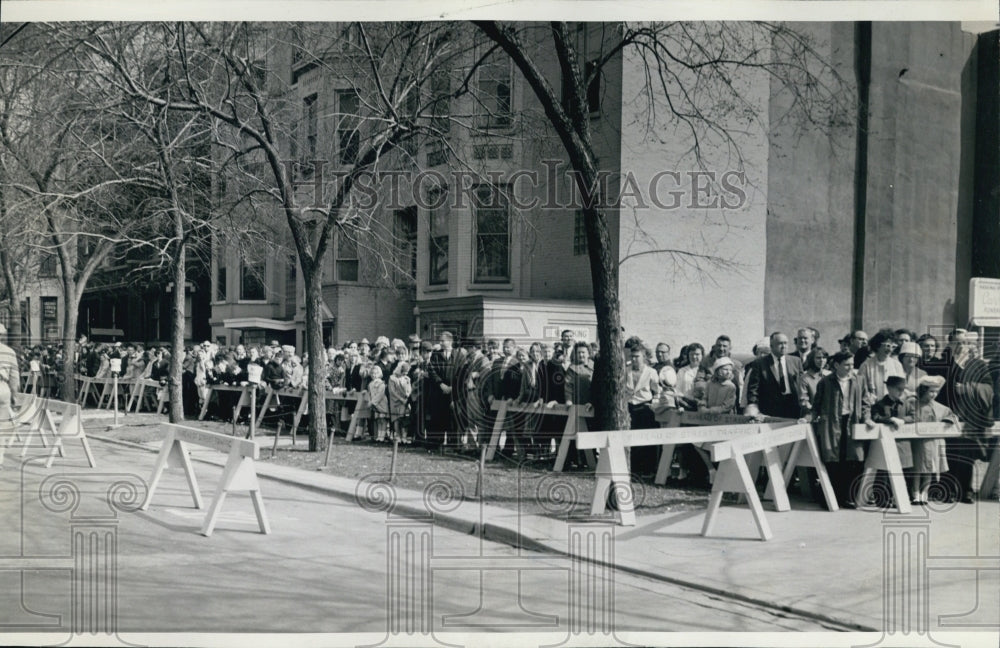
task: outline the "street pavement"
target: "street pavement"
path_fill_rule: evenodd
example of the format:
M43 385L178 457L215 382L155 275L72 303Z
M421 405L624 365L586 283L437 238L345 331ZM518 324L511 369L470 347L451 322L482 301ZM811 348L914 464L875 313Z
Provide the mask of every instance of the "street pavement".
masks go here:
M893 617L885 613L909 597L928 625L916 638L927 640L963 631L958 645L996 644L1000 599L1000 506L996 501L919 510L908 516L871 511L826 512L794 499L792 512L766 512L775 538L760 542L746 506L723 506L712 538L701 538L702 511L639 516L637 527L621 527L612 520L556 520L473 502L447 503L419 493L369 484L361 493L392 495L393 512L359 507L357 481L258 461L257 467L272 534L260 534L248 495L230 495L211 538L199 535L204 511L195 509L181 471L167 471L148 510L136 511L156 459L150 448L100 441L97 428L90 431L98 468L88 469L79 448L69 443L65 457L48 470L36 458L43 449L31 448L26 462L9 451L0 474L0 598L0 625L11 643L47 643L56 637L79 639L79 596L71 587L70 569L82 552L70 546L70 530L94 527L113 540L107 590L98 584L81 595L102 598L121 639L138 633L361 633L361 644L393 643L407 629L441 638L457 633L541 633L548 645L567 641L601 646L638 637L641 645L659 642L641 633L700 632L866 631L858 645L876 643ZM210 503L225 460L223 452L198 448L192 452L203 498ZM899 579L909 572L915 580L904 586ZM892 543L920 541L910 549ZM80 491L75 504L69 490Z

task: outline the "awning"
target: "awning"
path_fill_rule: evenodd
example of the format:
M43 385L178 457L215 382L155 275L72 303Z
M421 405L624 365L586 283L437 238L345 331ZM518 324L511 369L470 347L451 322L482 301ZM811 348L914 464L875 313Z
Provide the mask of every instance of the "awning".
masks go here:
M290 331L296 329L296 324L292 321L279 320L257 317L249 317L245 318L239 318L227 319L223 321L224 328L231 329L261 329L281 331Z

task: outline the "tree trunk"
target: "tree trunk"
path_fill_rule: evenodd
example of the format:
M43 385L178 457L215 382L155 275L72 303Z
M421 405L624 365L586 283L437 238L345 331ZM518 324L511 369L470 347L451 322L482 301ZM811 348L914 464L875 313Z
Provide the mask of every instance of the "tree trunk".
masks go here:
M605 214L597 208L584 208L584 222L588 243L598 338L600 348L595 364L592 398L598 430L624 430L630 428L630 420L625 397L625 369L620 307L618 296L618 266L616 257L613 253Z
M172 351L169 374L169 419L171 423L181 423L184 419L182 379L183 374L185 320L186 262L186 240L184 236L183 216L175 210L175 235L179 241L177 257L174 261L172 327L171 337Z
M311 269L303 267L303 275L306 286L306 350L309 360L308 402L309 416L309 448L311 452L325 450L327 441L326 429L325 382L323 371L325 364L325 352L322 335L322 274L318 266Z
M76 329L78 324L79 304L79 296L75 282L67 282L64 277L63 290L65 304L63 320L64 324L63 337L65 341L64 354L64 367L62 379L62 400L69 402L74 402L76 398L76 385L75 381L76 365L75 357L77 344L76 335Z

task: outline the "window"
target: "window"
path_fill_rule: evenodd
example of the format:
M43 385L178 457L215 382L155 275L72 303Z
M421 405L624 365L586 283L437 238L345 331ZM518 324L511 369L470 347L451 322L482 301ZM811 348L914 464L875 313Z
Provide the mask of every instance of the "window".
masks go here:
M43 338L47 340L58 340L60 337L60 329L58 321L58 297L41 297L41 308L42 312L41 316L42 332Z
M359 149L359 134L357 126L360 104L358 94L354 90L338 91L338 100L340 116L337 131L338 148L340 163L347 165L354 164L357 160Z
M217 302L225 302L227 298L227 268L223 263L219 262L216 269L216 288L215 293Z
M497 187L490 185L478 185L474 192L474 243L475 264L474 277L476 282L505 282L510 280L510 225L509 212L506 198Z
M244 260L242 263L240 299L247 301L262 301L266 300L266 289L264 280L266 269L266 264L264 261L256 262L251 262Z
M485 129L504 128L509 127L511 123L511 62L498 52L493 55L482 64L478 71L478 105L477 127Z
M343 229L337 232L336 281L347 282L357 282L359 279L359 268L357 242L352 233Z
M440 285L448 283L449 241L448 229L449 219L446 191L446 188L432 188L428 193L428 204L431 205L429 224L429 262L428 285Z
M400 256L399 267L408 271L406 278L408 283L415 281L417 270L417 206L411 206L395 212L396 237L399 242Z
M354 23L350 23L341 29L341 39L340 43L342 52L350 52L358 50L361 46L360 32Z
M584 222L583 210L577 210L575 214L573 240L573 254L576 256L586 255L588 252L586 233Z
M317 94L311 94L303 99L303 117L305 132L305 150L303 151L306 157L303 161L303 171L306 176L311 175L313 164L317 157L318 117Z
M41 260L39 266L39 277L57 277L57 258L55 254L51 253L42 253Z

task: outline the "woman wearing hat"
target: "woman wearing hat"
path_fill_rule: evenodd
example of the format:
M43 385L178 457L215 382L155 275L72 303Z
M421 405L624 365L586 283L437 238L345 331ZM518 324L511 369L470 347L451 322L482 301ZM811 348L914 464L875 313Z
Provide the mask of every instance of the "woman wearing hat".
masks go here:
M913 460L913 483L914 503L927 504L928 491L932 481L937 481L941 473L949 470L946 452L945 439L915 439L911 441ZM954 424L957 420L950 408L935 401L946 380L939 376L925 376L919 381L916 392L916 399L910 402L907 418L917 423L926 422L942 422Z
M927 373L918 367L921 356L921 351L917 343L913 342L903 342L900 347L898 358L903 369L904 373L904 381L905 399L915 398L918 385L921 379L927 376Z

